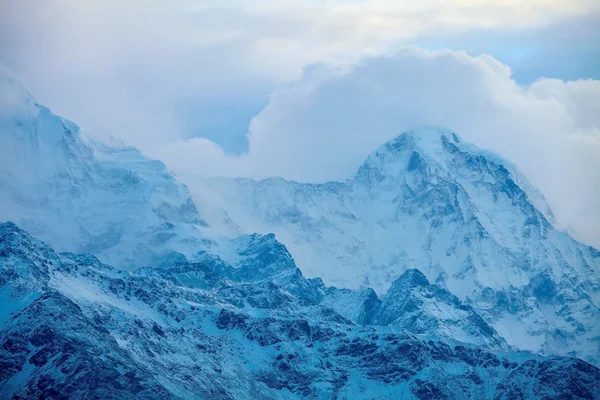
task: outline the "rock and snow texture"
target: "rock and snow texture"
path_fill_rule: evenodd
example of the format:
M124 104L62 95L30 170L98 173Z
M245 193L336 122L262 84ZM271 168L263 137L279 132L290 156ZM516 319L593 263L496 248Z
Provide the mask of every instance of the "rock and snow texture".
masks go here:
M0 224L0 398L370 398L375 397L410 398L600 398L600 370L576 357L543 357L517 349L573 356L598 363L599 312L598 251L577 243L552 227L550 212L543 199L510 163L462 142L455 134L431 130L403 134L372 154L354 178L345 182L309 185L275 179L260 182L220 180L204 182L194 205L185 186L169 174L162 163L145 158L134 148L104 145L82 135L77 126L36 103L14 80L0 72L0 220L12 220L50 245L46 245L11 223Z
M506 348L504 340L475 312L470 307L463 304L453 295L436 285L431 285L420 271L413 269L407 271L400 277L392 283L371 323L384 326L400 327L413 333L434 335L438 337L448 338L463 342L471 343L491 348Z
M224 399L369 398L468 399L557 398L592 399L600 397L600 369L575 358L543 357L521 352L493 351L453 341L421 337L387 327L359 326L307 296L297 296L285 289L320 283L303 279L282 247L269 238L254 237L253 248L238 247L237 265L232 265L215 256L192 264L179 257L156 268L146 268L132 273L116 270L90 255L69 253L58 254L11 223L0 224L0 292L11 304L0 322L0 398L53 398ZM413 270L405 280L428 286ZM254 268L274 274L254 277ZM383 300L381 318L390 315Z
M176 181L161 162L145 158L136 148L108 146L85 137L74 123L54 115L49 109L36 103L19 84L0 70L0 87L4 101L0 109L0 215L0 221L11 220L61 250L92 253L117 266L125 268L147 264L166 249L175 249L184 252L194 246L202 248L201 230L207 225L199 216L185 186Z
M578 356L596 363L600 362L600 254L597 250L579 243L552 226L552 215L542 196L528 182L515 166L495 154L482 150L462 141L456 133L432 128L424 128L402 134L382 146L370 155L353 178L343 182L305 184L276 178L259 181L244 179L215 179L189 183L197 204L210 224L224 233L237 231L274 232L286 246L306 276L321 278L327 284L350 289L373 288L382 295L404 271L415 268L423 272L429 281L437 284L470 305L512 345L522 349Z

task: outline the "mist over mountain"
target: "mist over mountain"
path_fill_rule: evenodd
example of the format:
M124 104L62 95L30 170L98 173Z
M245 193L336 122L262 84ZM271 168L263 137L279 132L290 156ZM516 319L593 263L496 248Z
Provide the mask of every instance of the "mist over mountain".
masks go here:
M281 179L225 179L196 181L189 190L158 161L146 158L137 149L90 139L74 124L38 104L13 78L0 72L0 87L5 94L0 109L0 221L0 241L0 398L216 398L423 398L569 398L592 399L600 397L599 342L599 251L579 243L553 226L552 213L543 198L514 166L498 156L465 143L456 133L432 127L406 132L374 151L350 180L320 184L302 184Z
M385 293L395 279L408 269L418 268L426 277L474 307L511 345L534 351L576 355L597 362L599 353L600 316L597 302L600 294L600 254L597 250L579 243L554 227L552 213L542 196L516 167L501 157L464 142L456 133L436 128L423 128L401 134L372 153L350 180L321 184L304 184L275 178L259 181L244 179L211 179L198 182L195 199L210 225L224 232L273 232L289 249L307 276L322 278L327 284L356 289L371 287L381 294Z

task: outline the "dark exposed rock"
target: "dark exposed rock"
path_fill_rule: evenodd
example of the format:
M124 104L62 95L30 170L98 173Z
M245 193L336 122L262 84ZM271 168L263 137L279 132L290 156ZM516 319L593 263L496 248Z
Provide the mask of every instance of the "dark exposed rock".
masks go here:
M306 280L292 269L272 269L278 279L249 282L232 281L223 262L186 263L180 259L169 269L146 269L132 275L103 264L91 256L70 254L58 255L38 241L8 225L4 241L11 241L0 261L4 278L1 289L14 293L17 306L0 327L0 393L3 398L132 398L145 399L162 398L268 399L291 395L301 398L356 398L377 396L377 391L421 399L516 398L561 398L594 399L600 395L598 368L576 359L499 352L442 338L425 339L398 328L394 334L388 327L358 325L320 302L332 295L337 299L358 299L362 315L369 311L376 316L418 314L430 298L466 313L468 323L482 328L481 333L491 335L465 305L436 285L431 285L419 271L412 270L398 279L383 302L366 290L355 298L353 293L325 288L320 281ZM265 252L248 264L257 269L260 256L277 265L275 250ZM182 277L207 277L201 285L182 285ZM375 392L365 393L357 379L366 382ZM308 288L309 296L296 295L303 288Z

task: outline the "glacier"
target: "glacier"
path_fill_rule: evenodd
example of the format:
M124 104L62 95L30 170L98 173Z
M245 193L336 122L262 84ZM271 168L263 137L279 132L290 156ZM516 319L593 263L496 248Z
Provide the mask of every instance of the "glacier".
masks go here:
M554 227L550 207L515 166L500 157L470 145L452 132L431 127L403 133L371 154L354 177L344 182L305 184L275 178L262 181L243 179L186 179L184 184L159 161L148 159L135 148L97 140L37 102L11 76L0 70L0 398L281 399L310 398L332 399L409 398L429 399L600 398L598 251L578 243Z

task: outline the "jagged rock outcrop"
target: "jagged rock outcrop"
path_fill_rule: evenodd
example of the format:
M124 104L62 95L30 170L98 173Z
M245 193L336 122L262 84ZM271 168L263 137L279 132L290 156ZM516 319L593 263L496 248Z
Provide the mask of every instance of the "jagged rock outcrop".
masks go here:
M254 282L235 282L223 276L199 286L194 279L178 280L181 275L199 268L199 263L190 263L186 269L181 258L170 276L162 267L130 273L114 269L90 255L69 253L59 254L10 223L0 225L0 269L2 273L0 292L5 299L19 298L19 307L6 308L0 326L0 397L5 398L213 398L217 399L254 398L348 398L397 397L466 399L471 398L568 398L593 399L600 395L600 370L580 360L491 350L450 340L422 337L402 331L391 333L389 327L360 326L327 307L294 295L275 283L282 273L268 266L284 264L288 253L279 251L269 238L259 241L265 248L257 252L245 252L243 246L238 254L239 266L265 263L263 271L274 271L273 281L264 275ZM419 273L413 270L397 286L407 283L428 286ZM212 267L213 272L236 267L222 261ZM388 315L385 297L381 305L381 317ZM203 271L211 270L206 259Z

